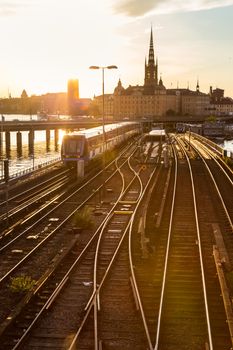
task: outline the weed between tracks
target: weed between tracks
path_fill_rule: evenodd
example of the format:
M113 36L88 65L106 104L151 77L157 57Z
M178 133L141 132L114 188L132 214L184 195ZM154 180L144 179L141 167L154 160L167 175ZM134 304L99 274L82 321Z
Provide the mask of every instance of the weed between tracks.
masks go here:
M90 229L93 227L94 223L91 216L91 210L89 207L85 206L85 207L76 213L73 218L73 224L76 228L85 229Z
M29 291L31 291L36 282L36 281L31 278L31 276L26 276L22 275L24 276L20 276L12 278L11 279L11 283L9 286L10 290L14 293L23 294Z

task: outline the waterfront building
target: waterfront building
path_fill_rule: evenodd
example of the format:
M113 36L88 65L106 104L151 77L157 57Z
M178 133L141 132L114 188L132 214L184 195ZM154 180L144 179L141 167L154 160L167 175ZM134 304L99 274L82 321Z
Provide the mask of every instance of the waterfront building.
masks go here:
M77 102L79 98L79 83L77 79L70 79L72 80L68 80L67 91L67 97L68 113L71 115L75 114L77 107Z
M80 98L79 95L79 81L76 79L72 79L68 81L67 88L67 100L68 114L72 116L80 116L89 114L89 107L91 102L91 98Z
M176 108L176 113L183 115L189 116L196 115L194 116L203 115L209 115L210 98L208 94L200 92L199 89L199 84L197 83L196 91L190 90L189 88L183 89L167 89L167 95L176 94L174 95L178 96Z
M41 95L33 95L29 97L24 89L20 97L12 98L14 97L0 99L0 114L36 114L39 110L50 114L67 114L67 94L63 92L57 93L49 93Z
M79 99L79 84L78 79L70 79L72 80L68 80L67 89L67 95L68 101L72 101L71 102L76 100Z
M233 99L228 97L224 97L224 90L219 88L217 88L213 90L211 85L210 87L210 101L211 105L210 108L211 114L215 115L216 116L222 116L233 115Z
M12 98L14 97L4 98L0 99L0 114L37 114L38 112L42 114L57 115L64 115L68 114L73 115L85 115L89 114L89 107L91 102L91 98L79 98L79 85L78 80L69 80L67 86L67 92L49 93L41 95L33 95L29 97L26 91L22 90L21 97Z
M129 86L124 88L120 79L113 93L104 96L105 116L110 118L119 119L125 119L152 118L158 116L181 114L179 115L209 115L210 95L200 92L199 82L197 82L196 90L192 92L189 88L185 89L166 89L163 83L162 78L158 79L158 57L155 58L153 39L153 33L151 28L148 59L145 59L145 68L144 85ZM93 104L96 106L100 116L102 115L103 96L102 95L94 97Z
M214 115L219 116L226 116L233 115L233 100L229 98L229 101L222 101L221 103L217 103L213 105L213 109L212 110Z

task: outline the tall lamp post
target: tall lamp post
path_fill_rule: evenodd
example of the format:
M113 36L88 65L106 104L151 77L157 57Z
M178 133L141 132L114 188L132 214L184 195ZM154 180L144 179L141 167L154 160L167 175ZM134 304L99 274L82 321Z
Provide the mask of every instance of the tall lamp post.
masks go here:
M3 157L4 159L3 154L3 124L5 120L5 118L2 114L1 117L1 128L0 141L0 145L1 155L0 153L1 159L1 175L3 178L3 168L4 170L3 161Z
M103 131L103 137L104 147L103 152L105 149L106 138L105 135L105 109L104 92L104 73L105 69L115 69L119 68L115 65L112 65L108 66L90 66L89 69L96 70L101 69L102 71L102 98L103 96L102 103L102 113Z
M102 118L103 136L103 165L105 169L105 159L106 143L105 126L105 108L104 91L104 73L105 69L117 69L119 68L115 65L111 65L109 66L90 66L89 69L96 70L101 69L102 71ZM105 189L103 185L103 187L103 192Z

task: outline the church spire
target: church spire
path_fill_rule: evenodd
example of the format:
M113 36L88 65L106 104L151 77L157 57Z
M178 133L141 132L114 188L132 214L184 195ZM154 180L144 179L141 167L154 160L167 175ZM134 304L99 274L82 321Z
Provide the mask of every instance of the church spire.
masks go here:
M149 57L148 64L155 64L154 57L154 51L153 42L153 38L152 25L151 28L150 40L149 53Z
M150 38L149 51L149 55L147 63L145 59L145 72L144 89L144 93L146 94L153 95L155 87L158 86L158 62L156 57L156 62L155 64L155 59L153 41L153 36L152 25L151 27Z
M199 92L199 87L200 89L199 84L199 77L197 80L196 91Z

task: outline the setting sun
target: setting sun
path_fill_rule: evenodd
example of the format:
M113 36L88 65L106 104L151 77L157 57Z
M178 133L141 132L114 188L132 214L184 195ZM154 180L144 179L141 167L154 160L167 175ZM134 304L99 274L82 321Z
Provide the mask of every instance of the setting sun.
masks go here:
M188 83L192 89L195 85L198 76L202 89L207 92L210 85L217 87L222 86L226 91L226 95L233 95L229 72L233 68L232 35L228 24L233 11L232 1L222 1L222 7L213 1L206 2L200 1L192 6L183 1L179 1L179 10L170 0L166 0L163 6L150 3L144 5L122 0L117 4L113 1L102 0L97 3L92 0L80 1L71 0L67 1L44 0L40 1L35 0L25 1L18 0L7 4L1 1L0 8L0 28L2 33L1 44L1 79L0 96L7 97L10 91L12 96L19 96L24 88L29 95L66 91L67 87L67 80L73 77L80 80L80 97L92 97L101 93L101 79L100 72L90 72L87 68L91 65L118 65L118 71L106 75L106 92L112 92L119 78L127 85L141 84L143 80L143 64L148 48L148 34L152 22L155 39L155 52L159 59L160 72L167 87L179 85L186 87ZM206 33L207 22L210 30Z

